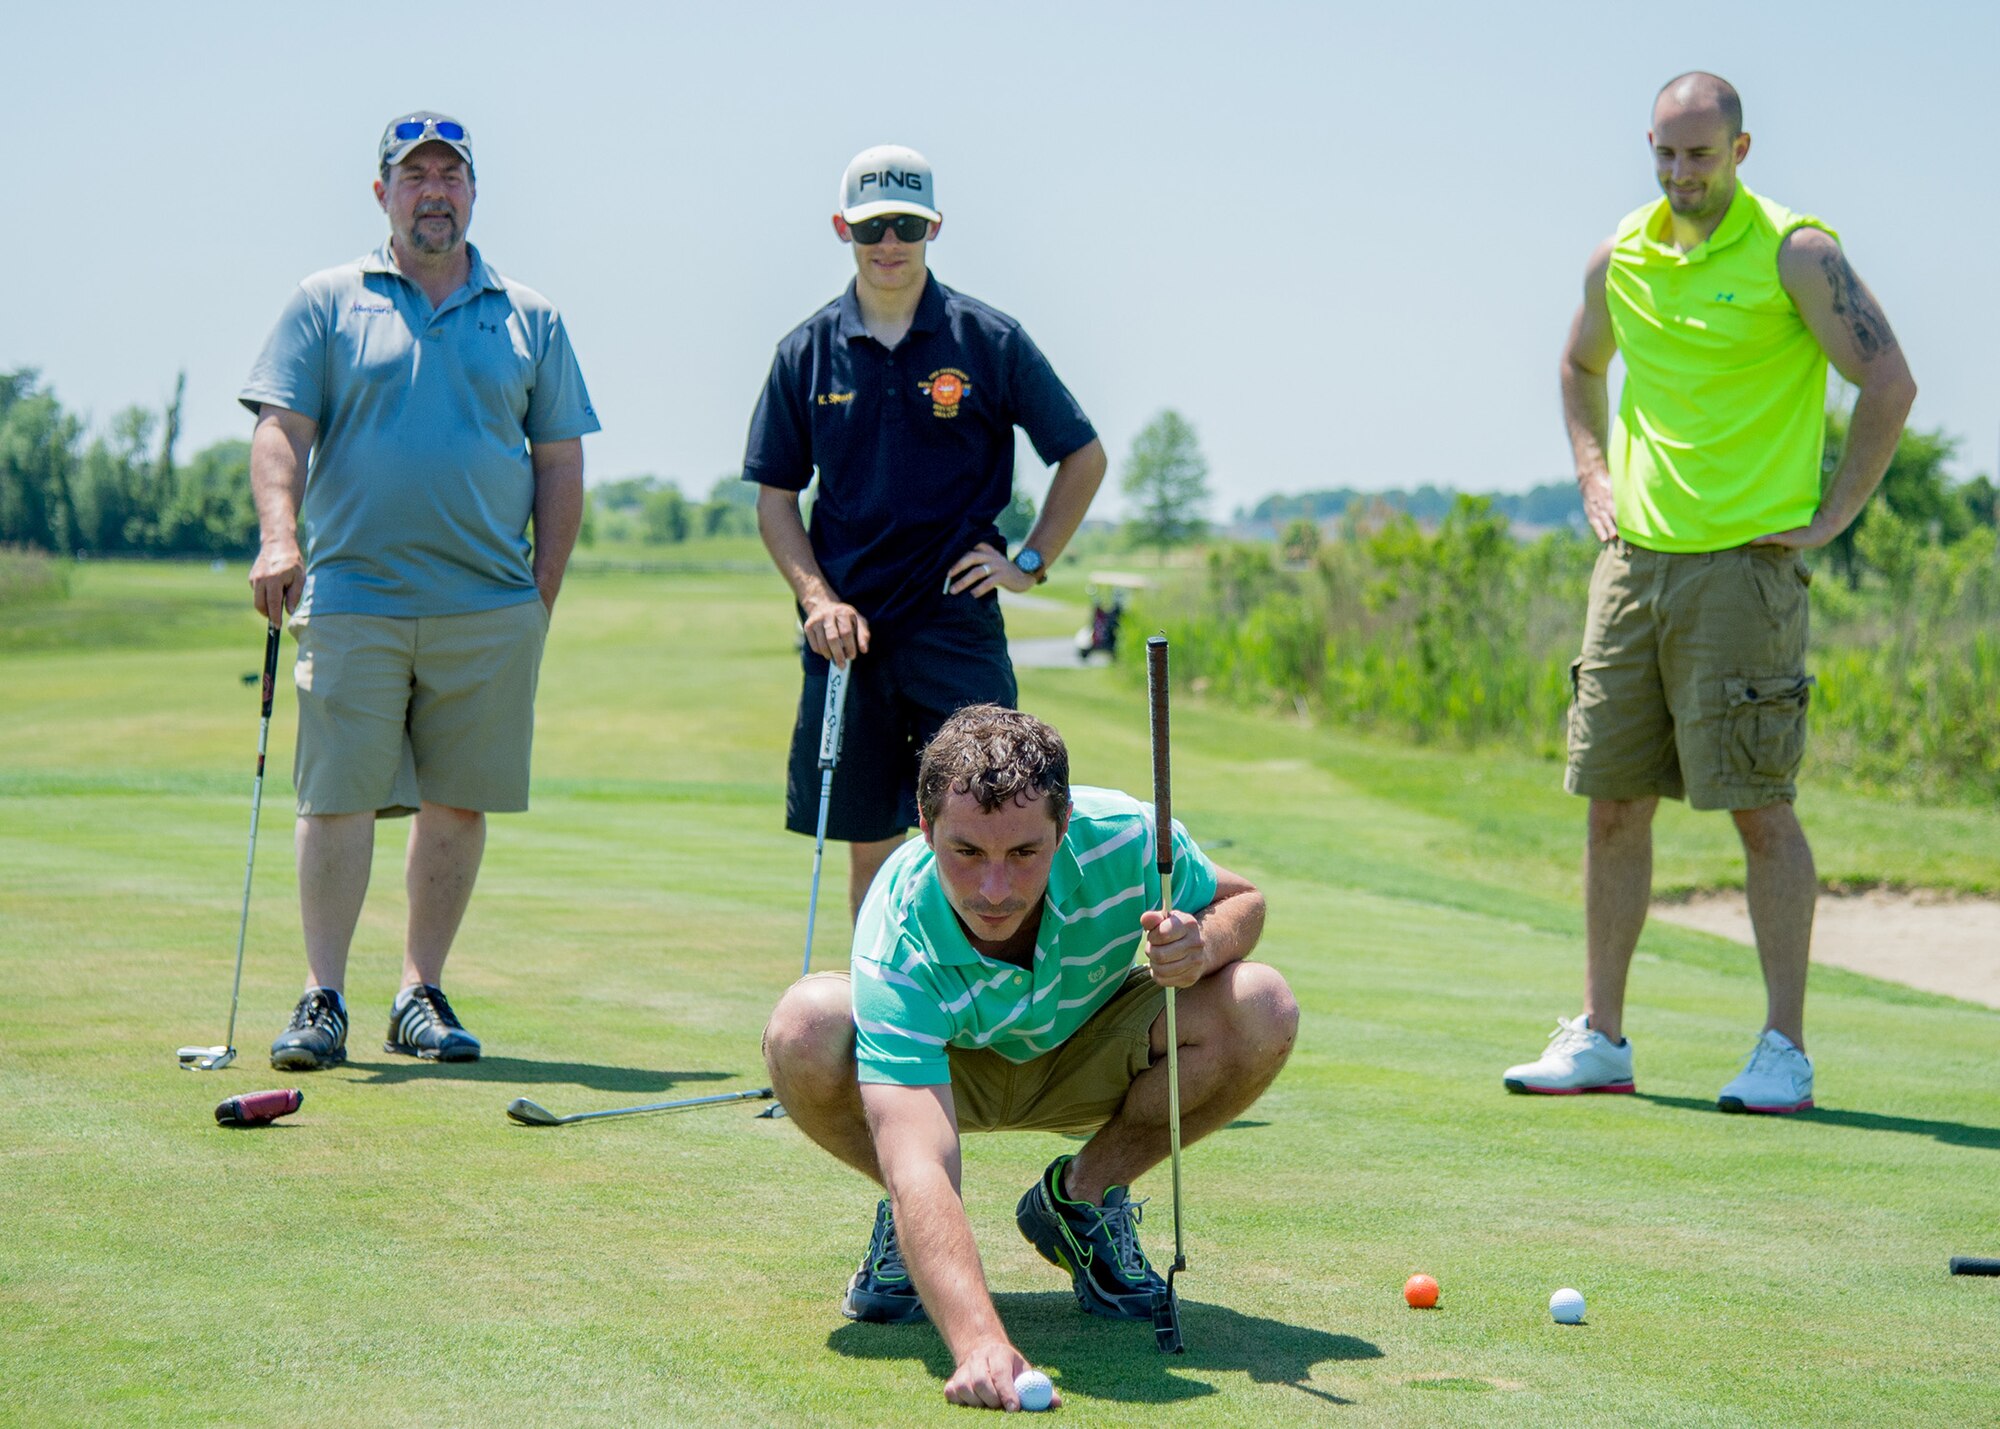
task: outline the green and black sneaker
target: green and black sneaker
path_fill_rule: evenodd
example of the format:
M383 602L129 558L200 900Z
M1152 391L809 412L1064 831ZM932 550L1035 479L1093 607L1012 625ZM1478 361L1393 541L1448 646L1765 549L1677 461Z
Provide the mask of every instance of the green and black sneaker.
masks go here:
M1017 1204L1017 1223L1023 1235L1045 1259L1070 1273L1077 1298L1084 1311L1109 1318L1151 1321L1155 1292L1165 1290L1165 1282L1149 1265L1136 1237L1144 1202L1129 1199L1126 1186L1108 1187L1101 1206L1072 1200L1062 1193L1062 1180L1072 1156L1059 1156Z
M852 1320L886 1324L907 1323L925 1318L925 1312L916 1288L905 1267L897 1240L890 1200L879 1201L871 1243L858 1270L851 1279L840 1307L843 1315Z

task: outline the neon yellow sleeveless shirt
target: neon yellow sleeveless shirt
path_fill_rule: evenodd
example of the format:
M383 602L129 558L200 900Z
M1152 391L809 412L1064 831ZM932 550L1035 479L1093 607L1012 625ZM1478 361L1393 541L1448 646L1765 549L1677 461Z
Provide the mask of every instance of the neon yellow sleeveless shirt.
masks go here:
M1615 230L1605 293L1626 377L1607 452L1620 534L1642 547L1671 552L1713 551L1741 545L1763 534L1807 524L1818 509L1828 360L1780 284L1777 257L1782 238L1801 226L1831 227L1751 193L1739 180L1730 208L1710 239L1684 254L1672 246L1669 207L1664 197L1626 216Z

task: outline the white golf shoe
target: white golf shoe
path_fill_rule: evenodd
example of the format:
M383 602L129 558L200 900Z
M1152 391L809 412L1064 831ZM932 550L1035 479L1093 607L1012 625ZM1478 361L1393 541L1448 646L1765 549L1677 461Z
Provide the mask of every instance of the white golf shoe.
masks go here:
M1509 1092L1563 1095L1590 1093L1632 1093L1634 1089L1632 1049L1628 1039L1615 1044L1590 1026L1586 1015L1571 1019L1558 1019L1558 1026L1540 1059L1508 1068L1503 1075L1504 1085Z
M1789 1114L1813 1108L1814 1071L1810 1058L1776 1030L1765 1030L1740 1073L1723 1088L1718 1097L1719 1108L1726 1113Z

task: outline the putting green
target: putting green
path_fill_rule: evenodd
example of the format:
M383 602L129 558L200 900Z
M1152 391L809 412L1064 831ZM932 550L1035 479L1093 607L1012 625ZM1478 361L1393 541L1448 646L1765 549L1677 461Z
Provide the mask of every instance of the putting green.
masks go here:
M211 1109L223 1096L288 1084L262 1058L302 979L288 834L289 688L281 686L234 1066L209 1076L175 1070L175 1047L222 1037L244 857L259 640L236 567L85 566L66 608L23 615L0 646L0 1252L0 1422L394 1422L569 1424L969 1423L940 1397L949 1359L932 1329L848 1325L834 1306L870 1228L873 1191L752 1103L538 1129L504 1117L516 1095L560 1114L761 1086L757 1030L797 967L811 844L781 832L782 754L796 692L788 606L774 575L577 575L562 599L544 676L534 812L500 821L447 983L490 1055L477 1065L417 1066L378 1051L400 958L400 826L386 826L351 971L352 1064L305 1078L302 1111L262 1131L220 1130ZM1186 1357L1156 1356L1149 1327L1088 1320L1012 1226L1013 1201L1065 1140L1021 1133L967 1142L967 1201L1001 1310L1023 1352L1056 1378L1068 1423L1412 1422L1701 1424L1974 1422L1991 1416L2000 1327L1995 1281L1947 1278L1949 1254L2000 1254L1991 1188L2000 1172L1999 1014L1840 972L1816 970L1808 1015L1822 1110L1796 1119L1723 1118L1711 1099L1748 1051L1763 1005L1753 957L1714 937L1656 925L1643 941L1629 1016L1641 1096L1508 1098L1498 1071L1530 1055L1579 994L1578 811L1546 764L1385 746L1183 698L1176 707L1176 813L1270 896L1265 956L1290 978L1304 1008L1299 1050L1277 1086L1238 1123L1187 1153ZM2000 815L1912 809L1809 791L1803 810L1827 874L2000 887ZM1144 694L1126 670L1024 672L1023 702L1066 731L1079 780L1146 787ZM1660 829L1661 882L1711 883L1734 868L1726 822L1670 810ZM1155 1254L1170 1242L1163 1170L1141 1184ZM1567 1284L1589 1297L1585 1326L1551 1324L1547 1296ZM823 894L819 962L839 962L837 877ZM1417 1270L1438 1277L1440 1309L1408 1309L1400 1287ZM1056 635L1080 622L1078 610L1022 612L1021 633Z

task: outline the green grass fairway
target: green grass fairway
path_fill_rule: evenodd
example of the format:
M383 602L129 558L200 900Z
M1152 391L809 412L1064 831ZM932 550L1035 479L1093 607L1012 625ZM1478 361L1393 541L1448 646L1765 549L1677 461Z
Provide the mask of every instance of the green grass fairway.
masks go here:
M899 1424L975 1422L940 1396L949 1361L933 1330L849 1325L836 1300L866 1242L875 1193L781 1122L737 1106L533 1131L502 1117L516 1094L566 1112L762 1085L758 1030L798 967L812 846L781 831L782 757L797 689L789 607L775 575L731 570L579 574L559 608L543 680L534 812L501 820L447 982L489 1056L469 1067L416 1066L378 1050L401 953L400 824L385 825L350 978L352 1064L288 1079L264 1060L303 978L288 830L293 700L281 684L234 1067L210 1076L176 1071L174 1048L223 1036L247 830L260 637L238 569L100 564L79 569L70 601L0 613L0 1423L47 1424ZM1498 1082L1580 998L1580 811L1548 764L1386 746L1184 699L1176 710L1176 813L1270 897L1264 956L1292 980L1305 1014L1296 1057L1243 1121L1187 1154L1186 1358L1158 1357L1148 1327L1090 1320L1012 1228L1013 1202L1065 1141L1026 1133L969 1140L966 1197L1000 1307L1024 1353L1056 1377L1070 1424L1965 1424L2000 1414L2000 1282L1947 1278L1949 1254L2000 1255L2000 1014L1829 969L1815 972L1808 1022L1822 1110L1789 1120L1720 1116L1711 1098L1747 1054L1763 1012L1753 955L1712 937L1656 925L1643 942L1629 1011L1641 1096L1509 1098ZM1827 875L2000 888L2000 814L1893 806L1809 790L1803 809ZM1023 702L1068 734L1078 781L1146 788L1144 695L1127 671L1024 671ZM1693 886L1738 877L1726 819L1663 815L1659 881ZM230 1093L301 1084L304 1110L267 1131L219 1130L210 1110ZM1163 1259L1171 1239L1165 1168L1145 1179L1147 1244ZM843 962L840 865L823 894L819 963ZM1018 612L1016 633L1056 635L1080 622L1080 608ZM1556 1327L1544 1305L1563 1284L1588 1295L1587 1325ZM1442 1282L1441 1310L1410 1311L1398 1290L1419 1269ZM1045 590L1076 602L1076 573Z

